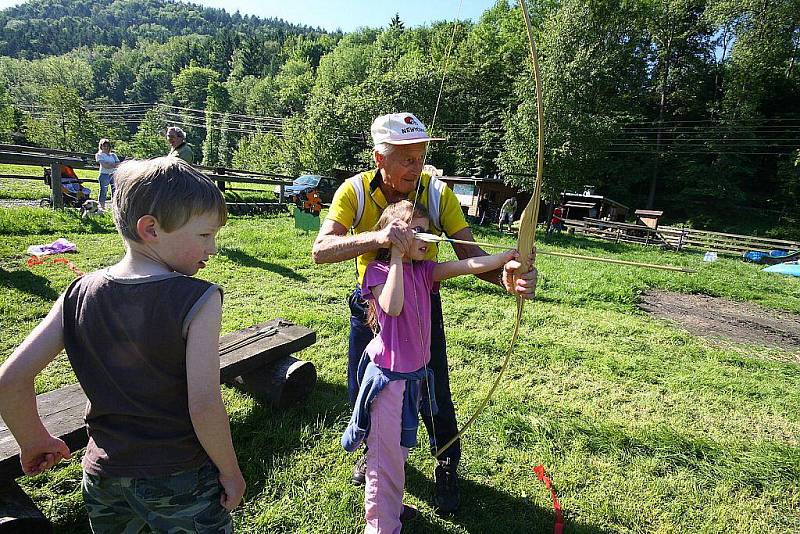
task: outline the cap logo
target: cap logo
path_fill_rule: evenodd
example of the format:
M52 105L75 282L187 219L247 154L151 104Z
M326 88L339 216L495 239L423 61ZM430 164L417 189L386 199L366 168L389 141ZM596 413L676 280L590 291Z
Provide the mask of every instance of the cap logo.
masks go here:
M416 122L412 116L407 116L403 119L405 123L410 125L412 124L416 124Z

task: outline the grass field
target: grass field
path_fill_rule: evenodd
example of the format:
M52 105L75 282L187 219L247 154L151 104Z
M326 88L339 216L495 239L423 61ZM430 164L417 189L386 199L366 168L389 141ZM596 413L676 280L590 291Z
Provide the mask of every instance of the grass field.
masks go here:
M432 508L432 458L420 447L409 458L407 500L421 508L422 517L407 527L406 532L479 533L552 532L553 516L548 494L530 468L544 463L566 512L568 533L657 532L779 533L800 532L800 354L757 347L709 342L637 310L637 295L650 287L755 302L765 307L800 312L800 279L760 273L758 267L730 258L706 265L699 254L675 253L559 236L545 238L539 248L693 267L700 272L690 275L541 257L537 262L541 275L537 300L526 308L520 343L493 401L463 440L462 510L455 518L438 518ZM348 316L346 297L353 284L353 264L314 265L309 256L313 237L295 230L290 218L232 218L219 237L220 252L200 275L225 288L224 333L281 316L317 330L318 342L297 356L315 363L320 377L317 388L305 407L277 414L235 390L223 388L238 454L248 486L246 502L234 515L239 532L358 532L363 530L363 491L348 484L354 457L341 450L338 440L349 416L345 387ZM73 213L21 208L0 210L0 359L6 358L48 309L73 276L69 270L50 264L27 269L25 248L63 236L77 242L79 253L68 256L85 272L110 264L122 255L122 247L108 216L82 221ZM454 399L461 424L471 415L486 394L509 341L514 319L514 300L496 288L470 277L447 281L442 289ZM61 532L88 532L79 490L80 468L76 459L51 472L19 481ZM36 380L38 393L75 380L63 355ZM511 244L509 237L478 229L477 239Z

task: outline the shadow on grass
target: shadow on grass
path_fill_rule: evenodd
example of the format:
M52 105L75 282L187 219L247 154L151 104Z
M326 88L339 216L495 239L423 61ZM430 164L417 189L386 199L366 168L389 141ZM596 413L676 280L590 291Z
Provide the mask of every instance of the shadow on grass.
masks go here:
M264 269L289 279L300 282L308 282L307 278L291 269L274 263L266 262L245 252L240 249L232 248L221 248L218 253L236 264L247 267L252 267Z
M534 533L552 533L555 521L555 515L553 509L544 509L524 498L517 497L483 484L477 484L467 479L461 478L459 484L461 495L461 506L459 512L447 519L468 533L486 533L490 532L509 533L525 532ZM433 503L433 483L429 475L423 473L411 466L406 465L406 491L427 502ZM431 523L421 516L415 521L408 524L404 531L410 532L429 533L449 532L453 529L446 529L439 525ZM565 517L565 532L581 534L604 534L611 531L597 526L577 523ZM545 495L547 491L541 484L541 490Z
M310 449L318 444L319 436L314 427L324 421L336 421L348 418L351 411L346 387L318 380L312 393L305 403L297 407L279 411L257 399L248 415L242 420L233 420L231 425L235 447L239 453L240 466L248 484L248 494L257 495L264 490L265 484L274 479L273 471L283 468L281 463L298 451ZM244 456L247 452L267 452L267 454L248 457Z
M50 280L44 276L38 275L28 270L10 271L0 268L0 287L6 287L18 290L28 294L36 296L48 301L54 301L58 298L59 294L56 290L52 288Z
M231 426L241 468L248 484L248 495L257 495L270 491L269 485L275 483L275 471L284 469L295 453L313 448L320 438L314 426L326 421L344 419L350 412L345 386L319 381L307 403L299 407L278 412L257 401L244 419L233 418ZM424 516L404 526L403 531L413 533L437 533L452 532L453 523L463 532L477 533L493 532L508 533L523 532L552 533L555 520L553 509L541 507L524 498L515 496L493 487L463 479L460 484L462 503L459 513L447 519L450 524L449 528ZM89 533L88 520L78 494L73 494L69 513L62 516L55 526L55 533ZM407 464L407 492L428 503L433 503L433 483L430 475ZM565 532L581 534L606 534L612 532L598 526L572 521L567 516ZM543 484L540 489L546 495ZM276 485L274 490L281 491Z

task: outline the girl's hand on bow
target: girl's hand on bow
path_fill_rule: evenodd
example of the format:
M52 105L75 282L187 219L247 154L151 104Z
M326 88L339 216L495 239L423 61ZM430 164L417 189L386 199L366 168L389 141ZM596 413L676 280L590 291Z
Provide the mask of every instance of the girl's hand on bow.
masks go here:
M522 265L517 259L519 253L515 251L510 251L517 254L517 257L506 262L503 267L502 282L507 291L520 297L527 300L534 299L538 274L535 266L535 247L529 258L530 270L524 273L520 272Z

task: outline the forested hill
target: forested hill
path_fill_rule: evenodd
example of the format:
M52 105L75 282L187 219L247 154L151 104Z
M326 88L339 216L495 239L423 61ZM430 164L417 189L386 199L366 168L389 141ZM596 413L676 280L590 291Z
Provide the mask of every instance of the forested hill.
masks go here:
M532 169L536 169L537 114L524 22L516 1L499 0L476 21L444 22L408 29L398 15L379 28L364 28L348 33L326 32L164 0L35 0L0 14L0 141L88 152L103 138L113 139L118 153L142 158L166 153L165 126L182 126L205 164L291 174L362 170L373 163L368 131L374 116L393 110L409 110L427 122L448 141L432 146L428 160L449 174L464 176L501 175L505 181L528 190L533 187ZM771 232L772 237L800 238L800 0L698 0L690 2L654 2L650 0L560 0L536 3L532 18L541 65L546 130L544 195L553 203L562 191L583 191L586 185L630 207L664 210L668 222L687 222L697 227L736 233Z
M231 14L222 9L206 8L195 4L165 0L32 0L23 4L0 11L0 55L31 59L51 55L60 55L82 46L107 45L118 47L124 44L133 47L139 40L163 42L172 36L193 34L214 35L224 30L246 33L259 32L273 33L276 38L284 35L319 31L309 27L294 25L277 18L264 19L237 13Z

